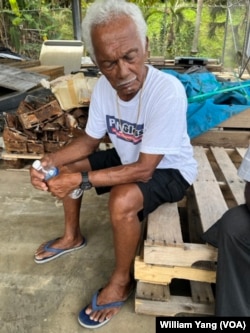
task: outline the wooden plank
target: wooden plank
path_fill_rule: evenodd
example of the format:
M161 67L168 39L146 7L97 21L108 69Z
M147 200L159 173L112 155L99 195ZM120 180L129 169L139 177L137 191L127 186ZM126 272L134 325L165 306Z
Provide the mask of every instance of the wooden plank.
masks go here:
M136 297L143 299L147 299L157 301L168 301L170 298L170 290L169 285L164 285L141 282L141 281L137 283L136 292Z
M138 314L143 314L157 316L175 316L179 315L188 314L196 316L198 315L207 316L214 316L214 303L197 303L193 302L191 297L183 296L171 296L171 300L167 302L154 301L150 300L138 299L136 297L135 304L135 312Z
M170 285L158 285L150 283L147 283L140 281L137 283L136 294L136 300L141 301L146 300L162 302L171 302L172 297L171 293L175 295L176 294L180 296L183 291L179 290L180 286L175 290L171 289ZM202 282L190 281L191 289L191 297L193 302L197 304L200 303L204 303L214 304L214 296L212 288L210 283ZM170 293L170 288L172 291Z
M178 266L178 264L171 266L155 265L147 264L140 258L136 256L134 268L136 270L134 271L135 279L146 282L150 283L159 284L167 284L171 283L172 279L183 279L204 282L214 283L216 278L216 272L211 270L206 270L194 267L188 267Z
M245 148L241 148L237 147L235 148L238 153L242 158L243 159L246 153L247 149Z
M46 75L49 79L50 81L64 75L64 67L62 66L38 66L36 67L31 67L24 69L26 71L39 74Z
M36 66L40 66L41 65L40 60L28 60L26 61L20 61L10 62L9 61L8 66L22 68L27 68Z
M195 262L203 260L215 261L217 257L217 252L215 248L211 246L203 244L189 243L183 243L183 247L176 246L172 246L154 245L146 240L144 243L144 262L148 264L152 264L174 266L192 266Z
M237 205L239 205L245 202L244 193L245 182L238 177L236 168L232 161L229 157L227 153L224 148L215 147L211 147L211 151L213 154L217 163L219 168L223 174L225 178L227 184L230 189L235 200Z
M211 181L212 182L217 182L217 180L212 169L209 161L207 157L206 150L201 146L198 146L194 147L194 156L198 164L198 172L196 180L202 182L202 181L207 182Z
M211 284L206 282L190 281L191 293L193 302L200 302L204 303L208 302L210 303L214 303L215 299L214 300L214 295L212 289Z
M149 213L148 222L147 241L150 242L160 244L178 244L183 243L182 235L179 216L177 203L164 203L158 207L155 211L150 214Z
M249 129L250 127L250 108L247 108L247 109L231 117L225 121L219 124L217 127L226 128L238 128L242 129L244 128Z
M41 159L43 155L43 154L25 153L9 153L4 150L6 149L3 149L0 156L3 160L7 160L11 161L12 160L16 160L20 159L21 160L25 160L29 159L32 160L37 159ZM110 148L111 146L110 144L102 143L99 145L99 149L101 150L105 150ZM143 224L143 229L147 227L146 223L142 222ZM143 231L144 233L144 230Z
M192 145L196 146L197 145L205 147L215 146L227 148L231 148L240 147L247 148L249 144L250 136L250 131L249 129L236 131L228 130L221 130L215 129L217 130L211 130L191 140Z
M204 233L211 225L217 221L228 208L224 198L210 164L203 147L194 147L194 155L198 163L198 176L196 181L194 182L193 187L201 220L202 228ZM208 193L209 195L209 201L208 198Z
M241 163L245 153L247 149L242 147L235 147L233 148L225 148L225 150L229 156L238 171L239 166Z
M0 86L15 91L27 91L39 85L42 78L48 79L48 76L35 73L28 72L24 70L17 68L0 64Z
M4 160L21 159L38 159L42 158L43 155L39 154L27 153L23 154L12 153L8 153L4 151L3 151L1 155Z

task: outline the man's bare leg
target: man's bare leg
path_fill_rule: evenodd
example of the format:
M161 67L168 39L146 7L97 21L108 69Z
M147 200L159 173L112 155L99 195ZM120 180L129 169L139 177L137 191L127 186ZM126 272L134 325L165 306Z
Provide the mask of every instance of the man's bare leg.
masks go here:
M60 237L51 244L50 243L50 247L58 249L68 249L80 246L83 242L84 238L81 233L79 221L80 221L80 212L82 197L76 199L72 199L68 196L63 199L64 217L65 228L64 229L64 233L62 237ZM40 245L35 254L36 259L40 260L46 257L52 256L55 254L52 252L48 252L44 249L44 245L48 242L47 241Z
M65 227L63 236L60 237L51 244L50 245L51 248L62 249L69 249L80 246L83 243L84 239L80 229L80 212L82 200L82 196L77 199L73 199L67 196L61 201L63 202L64 216L64 221ZM72 172L75 172L85 170L90 170L90 165L88 159L86 159L75 163L64 168ZM44 242L46 243L41 244L35 253L35 258L38 260L49 257L54 255L54 252L47 252L44 248L48 241Z
M84 242L84 238L81 233L80 226L80 212L82 200L83 195L77 199L73 199L67 196L63 199L64 219L64 233L62 237L60 237L51 244L50 243L50 247L58 249L69 249L80 246ZM90 170L90 165L88 159L83 160L64 167L65 170L72 172L76 172L84 170ZM49 256L53 256L54 252L48 252L44 250L44 246L49 242L47 241L40 245L35 254L35 258L38 260L49 257Z
M127 185L121 185L113 188L110 195L110 201L109 206L113 231L115 256L116 260L115 268L107 285L101 290L98 296L97 303L99 305L105 304L113 302L126 300L129 295L134 284L133 278L131 275L131 267L134 261L141 233L141 224L136 213L143 208L143 196L137 185L133 184L129 184ZM90 318L93 320L101 322L115 315L121 308L113 308L100 311L96 311L92 313L91 304L86 310L87 315L91 313Z

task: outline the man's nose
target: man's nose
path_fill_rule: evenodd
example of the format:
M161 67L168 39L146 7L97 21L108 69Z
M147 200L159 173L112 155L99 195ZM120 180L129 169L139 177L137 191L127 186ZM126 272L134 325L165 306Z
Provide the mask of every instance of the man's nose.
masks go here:
M129 69L129 65L126 61L122 60L119 60L118 65L118 74L120 78L124 78L128 77L128 76L130 73Z

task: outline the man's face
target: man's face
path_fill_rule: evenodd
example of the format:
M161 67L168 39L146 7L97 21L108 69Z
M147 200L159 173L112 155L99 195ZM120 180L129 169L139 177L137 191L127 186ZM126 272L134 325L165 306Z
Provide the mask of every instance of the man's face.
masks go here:
M105 75L112 86L117 92L120 98L127 100L131 99L141 87L146 75L146 67L144 63L147 56L147 42L145 50L143 47L140 39L136 31L135 23L128 17L123 16L118 19L114 19L111 23L94 27L92 31L92 37L96 60L98 66L103 75Z

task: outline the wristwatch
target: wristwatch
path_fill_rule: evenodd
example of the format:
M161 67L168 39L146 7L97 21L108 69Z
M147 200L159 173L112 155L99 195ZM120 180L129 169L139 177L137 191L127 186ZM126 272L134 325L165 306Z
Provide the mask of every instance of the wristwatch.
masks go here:
M85 191L86 190L88 190L92 188L92 185L90 181L89 180L88 176L88 172L81 172L82 177L82 181L80 185L80 188Z

